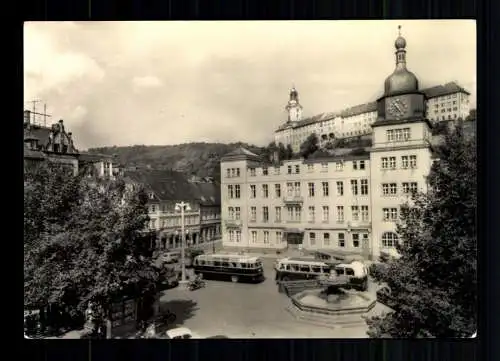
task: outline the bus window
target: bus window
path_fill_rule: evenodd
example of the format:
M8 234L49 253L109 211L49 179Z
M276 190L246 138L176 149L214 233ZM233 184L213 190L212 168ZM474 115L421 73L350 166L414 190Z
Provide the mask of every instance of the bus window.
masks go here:
M241 268L245 269L246 267L247 269L247 264L246 263L242 263L241 266Z
M278 268L278 269L283 270L285 269L285 265L281 263Z
M313 273L322 273L321 266L311 266L311 269Z
M286 264L285 267L286 270L290 271L291 270L291 266L288 264Z
M235 262L231 262L231 267L236 268L238 268L238 264Z
M220 267L221 266L221 262L219 261L213 261L213 265L216 267Z
M300 271L303 272L310 272L310 266L308 265L301 265L300 267Z
M346 275L350 276L354 276L355 274L353 269L349 268L347 268L345 272L346 272Z
M229 267L229 262L222 262L222 267Z
M344 275L344 269L342 268L339 268L335 269L335 270L338 276Z
M295 264L291 264L290 267L291 271L293 271L298 272L299 270L299 266Z

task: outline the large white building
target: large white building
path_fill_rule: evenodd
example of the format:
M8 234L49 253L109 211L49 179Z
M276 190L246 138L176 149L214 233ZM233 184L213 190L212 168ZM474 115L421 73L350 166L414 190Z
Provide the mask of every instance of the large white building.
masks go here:
M377 101L354 106L338 112L324 113L305 119L302 118L302 106L298 101L298 91L294 87L290 92L290 99L286 107L289 119L275 131L275 143L290 144L294 152L298 152L303 141L312 133L316 133L322 142L340 138L349 138L368 135L372 133L372 124L377 120ZM465 119L469 114L470 109L469 92L455 82L449 83L421 90L427 97L426 116L433 123L448 120L452 120L460 118Z
M384 93L373 105L360 106L359 121L363 120L357 128L370 128L373 146L367 148L324 150L307 159L292 159L271 164L245 149L241 148L223 157L221 163L222 238L224 247L244 249L281 249L301 246L307 249L322 249L341 250L377 257L383 249L391 250L397 241L396 223L399 218L401 204L415 191L426 191L426 179L432 163L431 131L432 123L428 118L428 96L426 92L419 90L418 79L406 67L406 40L400 36L396 39L396 66L394 72L386 79ZM326 130L319 134L328 134L342 128L342 115L323 115L310 124ZM291 108L298 108L298 93L292 89L293 101ZM293 133L282 133L290 137L291 143L295 140ZM456 111L464 111L461 102ZM444 108L448 111L447 94ZM441 100L431 104L441 104ZM456 94L469 94L463 91ZM301 112L293 111L295 116ZM366 118L360 114L369 114Z

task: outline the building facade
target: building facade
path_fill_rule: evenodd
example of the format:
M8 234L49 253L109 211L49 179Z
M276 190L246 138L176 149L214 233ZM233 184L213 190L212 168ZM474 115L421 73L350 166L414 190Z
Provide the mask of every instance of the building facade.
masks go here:
M144 186L148 194L148 214L150 219L148 229L156 232L157 236L155 248L159 250L181 247L182 235L181 231L182 225L181 213L176 209L176 204L183 201L189 203L190 209L184 212L184 227L186 234L187 245L195 245L214 240L220 239L221 228L220 195L220 185L202 180L189 180L181 173L172 171L152 170L136 170L134 171L124 171L123 177L130 186L138 185Z
M80 172L93 176L106 177L113 177L112 157L107 155L93 154L78 151L74 145L72 133L66 130L62 119L50 126L43 126L34 122L30 110L25 110L23 122L24 136L24 168L33 166L41 162L47 162L60 164L76 175Z
M290 93L290 100L286 108L288 112L288 120L275 131L275 143L290 144L294 152L298 152L303 141L312 133L316 133L322 144L337 138L352 138L372 134L372 124L377 120L377 101L354 106L338 112L325 113L304 119L295 116L296 112L295 107L290 105L293 96L298 100L298 92L294 87ZM427 97L426 117L433 123L441 121L464 119L469 115L470 109L469 92L455 82L449 83L421 90Z
M281 249L293 247L303 247L307 249L322 249L341 250L377 258L384 249L392 253L398 240L396 229L402 203L410 200L412 192L427 191L427 178L433 160L431 122L428 118L427 93L419 90L418 78L406 68L406 41L400 34L395 43L396 66L394 72L386 79L384 93L373 105L376 116L368 118L373 146L366 148L323 150L306 159L293 159L271 164L264 162L259 156L241 148L223 157L221 161L222 237L224 247L246 249Z

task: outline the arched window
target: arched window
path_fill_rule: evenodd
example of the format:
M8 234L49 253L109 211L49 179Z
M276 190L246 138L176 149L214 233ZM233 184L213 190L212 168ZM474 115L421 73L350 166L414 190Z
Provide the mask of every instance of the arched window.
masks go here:
M392 232L386 232L382 234L382 247L384 248L388 248L395 247L396 242L398 241L398 237L396 233Z

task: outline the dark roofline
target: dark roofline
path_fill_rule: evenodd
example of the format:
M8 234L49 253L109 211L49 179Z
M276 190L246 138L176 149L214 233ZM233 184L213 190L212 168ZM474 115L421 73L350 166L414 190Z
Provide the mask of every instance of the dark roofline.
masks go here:
M403 126L403 125L408 123L425 122L432 130L433 126L433 125L427 118L415 117L414 118L406 119L402 121L403 120L395 120L397 119L391 120L377 120L371 125L373 129L373 127L389 125L399 125Z

